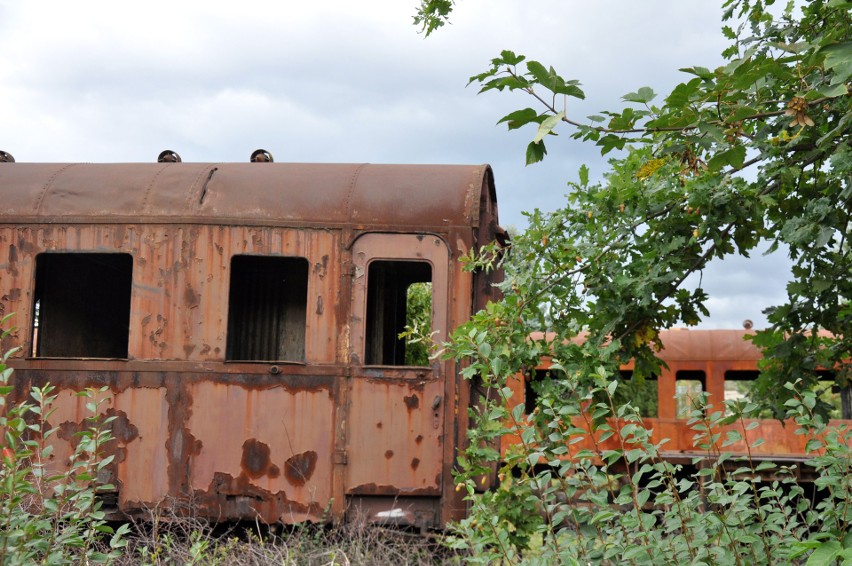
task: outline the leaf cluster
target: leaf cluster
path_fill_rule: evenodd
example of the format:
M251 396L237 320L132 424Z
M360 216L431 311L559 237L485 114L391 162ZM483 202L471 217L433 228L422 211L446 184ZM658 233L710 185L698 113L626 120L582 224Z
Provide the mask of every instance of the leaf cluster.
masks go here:
M56 395L52 386L34 387L30 392L30 400L13 400L12 368L7 367L6 362L14 351L4 353L0 366L0 429L3 435L0 462L0 565L101 563L113 561L121 555L129 525L114 530L107 522L97 493L113 488L98 481L99 473L111 463L113 457L102 454L104 447L112 438L108 429L111 418L92 416L87 419L87 427L76 435L76 447L65 469L58 469L50 462L52 447L49 442L59 429L47 427ZM78 394L86 399L86 407L95 415L103 392L87 390Z

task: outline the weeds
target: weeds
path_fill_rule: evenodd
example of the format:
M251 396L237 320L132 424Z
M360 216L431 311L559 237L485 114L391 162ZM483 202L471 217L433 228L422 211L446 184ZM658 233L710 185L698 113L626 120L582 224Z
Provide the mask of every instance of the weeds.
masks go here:
M786 385L793 397L787 403L787 415L806 439L810 459L803 464L818 476L809 495L798 480L799 469L753 458L750 446L745 455L733 456L724 449L743 440L746 431L757 424L746 420L760 410L753 404L730 402L726 410L714 410L705 396L696 399L688 423L695 434L695 458L691 465L675 464L661 457L662 443L655 444L639 413L630 403L618 404L613 400L617 383L602 366L592 376L570 371L540 394L538 409L527 419L522 405L512 406L510 389L491 373L491 387L499 393L472 412L471 445L463 458L458 479L471 504L470 516L453 527L448 543L452 548L468 552L472 563L609 564L761 564L804 563L813 564L852 563L852 534L849 527L852 493L852 430L830 427L815 410L816 396L796 383ZM467 346L456 343L457 351L480 355L471 366L482 375L499 365L485 355L494 351L477 343L477 333L469 333ZM494 461L502 463L500 488L478 495L476 481ZM514 451L502 455L488 446L506 434L518 435L520 442Z
M0 467L0 564L7 565L39 563L46 564L64 564L109 562L120 555L129 526L114 530L107 522L97 495L100 490L111 490L112 486L98 484L98 473L111 463L112 457L103 455L103 448L112 438L108 428L111 420L97 415L103 391L86 390L78 394L87 399L86 406L91 415L86 420L86 427L76 434L76 446L65 468L49 464L53 450L48 441L60 430L48 424L53 411L51 407L56 397L53 386L32 387L28 401L12 403L10 397L14 388L11 384L13 370L6 365L15 349L3 354L0 364L0 430L3 434ZM6 330L0 340L9 334Z

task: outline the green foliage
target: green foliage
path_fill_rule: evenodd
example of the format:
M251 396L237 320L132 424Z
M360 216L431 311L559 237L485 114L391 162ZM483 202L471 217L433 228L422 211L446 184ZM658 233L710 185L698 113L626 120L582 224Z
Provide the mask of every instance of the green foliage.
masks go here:
M454 0L420 0L420 5L414 18L414 24L419 27L427 36L440 27L448 23L450 14L454 6Z
M48 464L52 451L48 441L59 429L46 427L52 412L51 405L56 397L53 386L34 387L30 393L31 401L11 403L13 369L6 366L6 362L13 352L5 352L0 363L0 428L3 434L0 462L0 565L101 563L112 561L121 555L129 527L125 525L114 531L107 523L96 493L112 486L98 484L98 472L110 464L112 457L103 457L102 449L112 438L107 428L111 419L93 416L88 419L88 427L77 434L77 444L66 471L56 471ZM103 391L88 390L79 394L87 399L86 406L95 414L101 401L96 400Z
M430 358L434 344L432 337L432 283L412 283L407 290L406 311L406 323L404 331L398 336L406 340L405 351L405 366L429 366Z
M790 2L778 17L766 9L772 0L723 0L723 33L730 41L720 68L687 67L684 80L665 95L643 86L623 96L625 107L585 117L572 116L569 98L584 98L578 81L507 49L471 80L483 93L512 91L529 96L531 105L501 117L509 129L529 129L528 165L546 158L547 136L562 133L598 147L603 155L620 149L600 183L591 182L588 168L582 167L563 208L550 213L531 211L528 231L515 237L507 253L490 246L467 258L471 269L488 269L498 260L505 271L504 297L457 330L446 352L467 363L462 373L499 393L471 413L470 448L460 462L459 480L472 502L472 517L458 526L453 545L473 550L482 563L517 560L532 540L539 541L540 563L767 563L848 561L852 552L847 530L851 483L849 433L825 426L829 408L814 391L822 369L831 369L840 388L852 384L852 246L852 95L852 3L845 0ZM704 289L684 290L683 282L713 261L733 254L750 255L762 241L787 250L793 264L786 302L767 312L772 327L753 338L766 355L752 402L733 403L724 410L693 406L690 424L702 436L696 449L707 453L700 467L674 465L660 458L661 445L654 445L633 403L624 403L616 377L619 366L633 358L638 381L658 373L659 331L679 324L696 325L708 312ZM747 458L731 472L731 457L715 447L742 440L746 418L763 412L796 419L826 495L818 503L804 496L793 470ZM489 444L507 433L518 436L521 445L506 455L504 474L512 473L511 497L539 510L540 520L517 521L493 508L497 496L475 497L474 481L501 457ZM533 370L543 354L551 355L565 378L550 380L539 392L538 409L528 420L505 384L508 377ZM570 448L590 434L597 448L573 454ZM720 439L716 427L741 423L743 432ZM547 328L548 339L530 339L530 332ZM604 448L603 441L616 442L618 449Z

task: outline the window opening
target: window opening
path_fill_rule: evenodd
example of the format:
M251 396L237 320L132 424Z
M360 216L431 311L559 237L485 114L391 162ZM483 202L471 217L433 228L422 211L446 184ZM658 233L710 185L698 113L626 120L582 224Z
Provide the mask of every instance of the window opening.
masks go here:
M753 370L730 370L725 372L724 377L724 397L725 401L740 401L746 403L752 403L752 391L755 382L759 375L759 371ZM726 405L726 414L731 415L731 411ZM760 414L759 417L765 417L769 415Z
M618 384L612 396L612 402L616 408L630 402L633 407L638 410L640 416L644 418L656 418L658 414L658 392L657 377L653 376L640 380L634 379L632 370L620 370L614 378ZM602 404L609 407L610 403L607 391L599 390L594 393L594 405Z
M133 258L128 254L98 253L43 253L36 256L36 265L33 319L33 356L65 358L128 358L128 348Z
M431 343L432 287L432 266L426 262L381 260L370 262L368 276L365 363L369 365L388 365L429 366L429 347Z
M680 419L689 418L691 412L700 406L702 399L702 395L705 389L705 375L703 371L687 370L689 371L678 371L676 375L675 391L676 413L675 417Z
M532 372L530 377L524 380L524 396L525 414L532 415L538 405L538 400L545 387L547 387L547 382L553 379L559 379L565 374L561 371L545 369L537 369Z
M842 401L841 390L835 378L834 372L826 370L818 370L817 373L819 380L814 390L817 397L818 402L825 403L826 411L829 418L836 419L845 418L842 414Z
M658 418L658 383L655 375L642 380L634 379L632 370L621 370L618 379L619 383L613 395L613 400L616 408L629 402L639 411L640 416L647 418Z
M304 258L237 255L232 258L230 282L228 333L225 359L244 361L292 361L301 362L305 360L305 345L309 262Z

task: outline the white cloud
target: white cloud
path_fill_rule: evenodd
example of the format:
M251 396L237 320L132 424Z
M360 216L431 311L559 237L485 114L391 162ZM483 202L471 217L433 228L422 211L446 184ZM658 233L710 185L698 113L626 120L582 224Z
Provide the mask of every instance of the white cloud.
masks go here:
M495 171L502 222L522 226L521 210L552 210L563 203L567 183L585 161L598 178L607 166L596 150L562 136L548 141L550 157L540 165L524 168L524 152L532 131L508 132L494 123L505 113L534 103L518 93L476 95L476 87L463 88L469 77L487 69L489 60L505 48L524 53L583 83L587 101L569 100L568 115L580 117L619 105L621 95L647 84L662 94L684 78L676 69L693 64L714 67L723 46L716 2L536 0L462 0L451 23L426 40L411 24L417 0L326 0L314 3L267 0L239 3L216 0L147 1L143 2L36 0L24 2L0 1L0 51L5 55L0 71L0 146L21 161L151 161L166 147L179 152L186 161L243 161L258 146L270 150L278 161L331 161L491 163ZM735 312L724 300L760 303L752 280L734 284L738 277L752 278L754 268L726 262L717 287L719 313ZM767 264L776 281L783 281L783 261ZM713 320L735 320L714 312Z

